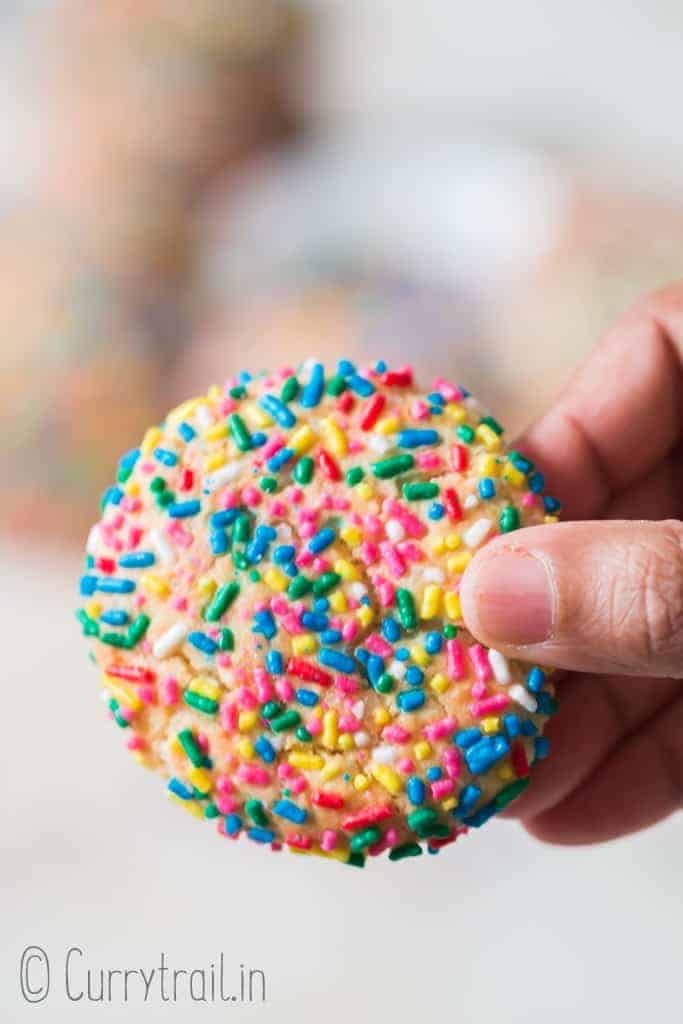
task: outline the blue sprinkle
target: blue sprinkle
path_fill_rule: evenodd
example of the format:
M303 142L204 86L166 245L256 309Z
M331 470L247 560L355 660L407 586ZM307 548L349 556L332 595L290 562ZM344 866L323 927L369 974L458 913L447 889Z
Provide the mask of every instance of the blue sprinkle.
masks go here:
M178 460L178 457L176 453L168 449L156 448L154 451L155 458L160 462L169 467L175 466Z
M133 592L137 586L133 580L122 578L100 577L97 581L96 589L100 592L105 593L110 593L123 594Z
M375 386L370 380L354 373L348 377L347 382L352 391L360 397L368 397L375 392Z
M375 372L380 373L384 373L387 369L387 365L384 359L377 361L375 365Z
M548 756L549 750L549 740L543 736L537 736L534 741L534 760L538 760L543 759Z
M426 788L421 779L416 776L412 776L407 780L406 787L406 791L409 799L413 805L419 806L424 802L426 795Z
M197 649L208 656L214 655L218 648L218 644L207 635L198 631L193 631L188 636L188 641Z
M490 818L496 814L497 810L494 800L490 802L471 815L463 818L463 823L469 827L478 828L487 822Z
M192 426L186 422L181 422L178 427L178 433L185 442L188 443L192 441L196 435L196 432Z
M425 701L425 694L423 690L415 689L416 690L400 692L397 698L397 704L401 712L410 712L415 711L422 707Z
M266 667L269 673L276 675L282 674L284 667L284 661L282 655L279 651L270 649L268 652L266 658Z
M431 631L426 634L424 644L426 652L431 655L437 654L441 649L443 641L440 633L435 631Z
M290 577L295 577L299 574L299 570L293 561L283 564L282 568L285 573Z
M247 836L254 841L259 843L266 844L272 843L275 837L274 832L268 829L257 827L252 827L247 832Z
M554 696L546 690L541 690L536 696L539 712L548 715L553 714L556 709L556 702Z
M144 568L153 565L155 561L155 555L151 552L147 552L142 551L138 552L132 552L122 555L119 559L119 566L123 568Z
M329 527L325 527L317 532L308 542L308 550L314 554L318 554L335 541L335 533L333 529Z
M169 780L167 789L176 796L183 800L190 800L194 799L194 795L193 791L184 785L179 779L173 777Z
M240 516L240 511L237 507L218 511L212 514L209 521L212 529L222 529L231 524Z
M210 543L212 552L216 557L227 553L229 546L228 536L225 530L218 529L211 532L210 537Z
M133 468L138 460L140 453L139 448L135 448L123 455L119 461L118 465L121 470L127 470Z
M481 797L481 788L473 784L466 784L463 788L460 794L458 804L454 813L458 815L463 815L468 813L474 806Z
M276 754L275 748L272 745L267 737L263 735L258 738L254 744L254 749L264 762L270 764L275 760Z
M312 368L310 377L301 394L300 400L300 404L308 409L318 405L322 397L324 386L324 369L321 363L315 363Z
M544 508L547 513L554 514L560 511L561 505L557 499L547 494L543 499Z
M307 811L289 800L282 799L277 801L273 806L273 813L280 817L297 824L303 824L307 818Z
M328 598L323 597L316 600L313 605L313 610L317 613L322 614L326 613L329 609L330 605Z
M301 615L301 622L304 627L315 632L322 632L327 626L329 622L327 615L306 611Z
M241 370L238 376L238 380L240 384L245 385L249 383L253 378L252 373L246 370Z
M340 630L336 629L326 629L321 633L320 638L321 642L327 646L339 643L342 639L342 634Z
M507 713L502 716L502 720L505 731L509 738L514 738L520 735L521 727L520 717L514 713Z
M489 477L484 477L479 480L478 489L479 496L484 500L490 499L494 497L496 493L495 484L493 480Z
M400 647L395 650L395 656L397 660L402 661L406 661L410 658L410 653L408 649L404 647Z
M261 431L257 431L251 435L251 439L252 447L256 448L260 447L267 442L267 434Z
M464 755L468 768L473 775L485 773L496 763L509 753L509 744L506 738L500 734L496 736L484 736L474 744L466 748Z
M454 741L456 745L462 749L466 749L476 743L482 736L481 731L475 727L470 727L459 731L455 734Z
M116 505L120 504L123 497L123 492L119 487L113 486L105 491L102 498L102 505L105 507L111 504Z
M535 694L538 694L544 686L546 679L545 674L539 667L533 667L528 673L526 679L526 683L528 690Z
M445 506L439 502L433 502L428 509L428 517L432 520L437 521L443 518L445 514Z
M366 665L366 669L369 681L373 687L377 684L384 671L384 663L381 657L375 654L371 654ZM336 654L338 652L332 652Z
M434 392L428 393L427 399L431 404L440 407L445 404L445 400L443 395L439 392Z
M440 437L437 431L432 429L408 429L398 433L397 440L398 447L413 448L435 444L440 441Z
M354 652L356 658L364 668L367 666L370 656L369 652L365 649L361 647L357 647Z
M514 466L520 471L525 474L528 474L533 468L533 464L530 460L518 453L514 453L510 458Z
M300 703L306 706L311 707L315 706L318 703L319 699L318 695L314 691L304 688L300 688L295 691L296 700Z
M120 610L113 609L103 612L100 616L100 620L107 625L116 626L123 626L127 624L130 618L127 612Z
M267 461L267 467L270 472L276 473L292 458L294 454L293 450L287 447L282 447Z
M81 596L92 596L95 592L97 588L97 577L90 575L86 575L81 578L79 587Z
M400 638L401 632L400 626L396 620L390 617L386 617L382 623L382 633L387 642L394 643Z
M339 651L323 647L319 653L318 659L322 665L344 674L353 674L356 670L356 666L353 658ZM368 658L368 672L370 675L370 662L371 658Z
M251 631L256 634L261 633L266 639L271 640L277 633L277 627L272 613L267 609L257 613L254 617L254 624Z
M273 560L278 564L280 564L291 561L295 557L296 551L294 545L280 545L274 549L273 556Z
M441 778L443 774L442 770L439 766L435 765L429 768L426 773L427 777L431 781L437 781Z
M524 719L521 723L520 728L521 734L526 737L532 737L538 734L538 729L534 722L530 719Z
M292 411L277 397L273 395L267 394L261 397L258 402L259 406L283 428L288 429L294 426L296 422L296 417Z
M424 673L415 665L409 667L405 675L405 680L408 685L415 686L421 685L424 680Z
M337 373L340 376L346 378L355 372L356 366L346 359L343 359L338 362Z
M199 513L201 506L199 499L194 499L183 502L172 503L167 506L168 515L173 518L185 518L194 516Z
M541 493L545 486L545 480L543 475L539 472L534 472L528 481L530 490L535 493Z
M226 816L225 821L225 831L230 836L236 835L242 829L242 820L237 814L231 813Z

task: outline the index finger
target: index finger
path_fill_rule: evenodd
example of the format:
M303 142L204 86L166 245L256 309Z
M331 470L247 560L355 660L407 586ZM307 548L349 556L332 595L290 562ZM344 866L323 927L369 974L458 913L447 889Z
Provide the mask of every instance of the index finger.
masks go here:
M568 519L597 518L611 498L644 476L672 451L680 437L682 420L683 314L683 281L646 297L616 323L576 372L552 408L521 437L517 445L526 454L538 460L547 479L547 488L561 500Z

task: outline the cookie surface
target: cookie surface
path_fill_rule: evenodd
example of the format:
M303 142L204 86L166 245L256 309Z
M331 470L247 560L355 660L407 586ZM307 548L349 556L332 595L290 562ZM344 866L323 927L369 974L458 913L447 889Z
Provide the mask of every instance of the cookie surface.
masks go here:
M462 625L458 587L472 554L493 536L557 518L558 502L543 493L543 477L525 457L505 447L501 428L465 390L437 379L432 392L419 392L409 368L390 371L381 363L364 372L344 361L330 374L318 362L255 377L246 374L176 408L120 461L117 483L104 495L102 518L90 533L78 615L104 680L109 709L137 760L166 776L169 796L199 817L215 819L220 834L362 864L366 856L388 851L391 860L438 850L512 801L528 783L530 765L548 751L541 727L555 707L551 682L540 668L513 662L477 643Z

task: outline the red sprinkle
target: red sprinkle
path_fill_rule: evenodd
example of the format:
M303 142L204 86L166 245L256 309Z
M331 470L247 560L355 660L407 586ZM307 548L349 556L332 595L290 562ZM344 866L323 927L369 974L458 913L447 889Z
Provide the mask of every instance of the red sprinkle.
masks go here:
M294 657L289 659L287 665L287 672L292 675L303 680L318 683L325 686L330 686L333 680L331 674L321 669L315 665L303 659Z
M510 757L512 766L515 772L518 777L526 777L529 773L529 766L525 749L523 743L518 740L512 744Z
M311 849L313 841L311 837L298 833L294 833L286 836L285 841L288 846L299 849L306 850Z
M345 801L343 797L338 793L321 790L313 793L312 798L313 803L317 806L332 809L339 809L344 805Z
M351 815L342 820L342 828L347 831L353 831L372 824L378 823L391 817L394 813L392 805L380 804L370 806L354 815Z
M469 462L469 457L467 449L462 445L455 443L451 449L451 461L453 469L457 471L464 471L468 468Z
M412 386L413 380L413 372L411 367L406 366L394 371L387 371L383 376L382 381L385 386L392 387L408 387Z
M443 502L451 520L457 522L463 519L463 513L457 493L453 488L447 488L442 495Z
M99 557L96 561L96 565L99 570L107 574L111 574L115 572L116 564L113 559L103 557Z
M384 395L380 393L375 393L368 401L364 408L360 421L361 430L367 431L371 429L376 423L386 403L386 399Z
M322 473L329 480L334 482L342 480L342 473L335 459L322 447L318 453L318 463Z
M355 403L355 399L351 392L347 391L341 394L336 402L336 406L339 411L345 414L348 414L352 410Z
M192 489L194 485L194 474L192 470L188 468L185 468L182 473L180 483L180 491L188 491Z
M151 682L155 680L156 675L151 669L134 666L129 666L121 664L111 664L105 668L105 673L110 676L127 680L133 682Z

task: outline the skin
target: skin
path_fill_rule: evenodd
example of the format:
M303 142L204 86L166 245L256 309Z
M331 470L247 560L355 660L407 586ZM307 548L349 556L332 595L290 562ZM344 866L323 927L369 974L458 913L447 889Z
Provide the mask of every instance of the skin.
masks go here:
M478 639L511 655L574 671L555 675L561 708L547 729L552 755L534 768L534 784L507 812L541 840L565 845L600 842L643 829L679 810L683 803L683 497L683 282L643 298L611 329L571 379L555 405L514 445L542 466L550 491L562 501L564 523L500 536L472 559L460 591L466 624ZM534 605L531 597L492 587L491 580L509 557L527 558L547 573L553 598L546 615L536 607L535 624L539 636L529 635L529 620L512 608ZM504 621L506 636L493 635L491 622Z

